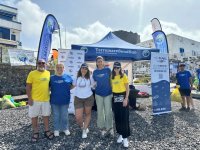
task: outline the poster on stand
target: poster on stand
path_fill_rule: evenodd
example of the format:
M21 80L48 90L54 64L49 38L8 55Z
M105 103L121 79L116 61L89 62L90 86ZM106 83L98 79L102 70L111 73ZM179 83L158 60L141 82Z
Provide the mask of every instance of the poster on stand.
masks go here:
M77 74L78 71L81 66L82 62L83 64L85 60L84 61L85 52L83 50L79 50L63 49L59 49L58 52L58 63L59 63L63 64L65 68L64 73L65 73L71 76L73 80L76 78ZM69 92L71 92L71 97L68 111L69 111L70 114L74 114L75 113L74 106L74 89L73 89Z
M170 93L170 89L169 70L169 63L168 54L166 53L153 53L155 52L151 53L151 73L152 91L152 103L153 115L162 114L171 112L171 106Z
M34 51L29 50L15 49L8 49L9 56L10 60L11 66L18 66L27 65L36 66L36 58L34 56Z

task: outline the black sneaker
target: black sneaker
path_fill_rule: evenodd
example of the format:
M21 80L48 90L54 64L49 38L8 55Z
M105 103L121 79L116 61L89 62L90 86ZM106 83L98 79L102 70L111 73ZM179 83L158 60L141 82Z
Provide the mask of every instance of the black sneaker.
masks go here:
M188 113L190 111L190 107L187 107L186 110Z
M181 111L186 111L186 107L182 107L178 110Z

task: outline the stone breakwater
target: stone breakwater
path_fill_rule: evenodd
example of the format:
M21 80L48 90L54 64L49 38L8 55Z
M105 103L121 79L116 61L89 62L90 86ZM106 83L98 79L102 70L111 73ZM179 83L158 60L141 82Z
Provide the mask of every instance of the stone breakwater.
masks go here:
M0 97L7 94L8 95L13 95L13 96L17 95L21 95L25 94L26 79L28 74L30 71L35 69L35 67L33 66L10 66L10 64L1 64L0 62ZM53 73L53 71L50 72Z
M139 99L140 102L147 105L146 110L144 111L130 111L130 122L131 136L129 137L130 145L129 150L187 150L196 150L200 149L200 102L196 100L194 101L196 109L195 111L185 112L179 112L180 104L172 101L172 113L156 116L152 116L152 112L150 107L151 103L151 99L146 98L144 99ZM76 124L74 115L70 115L69 119L71 135L70 136L66 136L63 134L50 141L45 138L43 134L43 126L40 127L40 138L38 143L30 143L31 135L31 124L27 114L28 107L22 107L18 108L0 111L0 149L33 150L93 150L119 150L124 149L122 144L117 144L116 140L118 136L116 133L113 137L109 136L104 138L100 137L100 133L96 125L96 117L97 115L95 111L92 111L92 118L91 123L89 129L88 138L84 139L81 138L81 132L80 128ZM52 130L52 117L50 123Z

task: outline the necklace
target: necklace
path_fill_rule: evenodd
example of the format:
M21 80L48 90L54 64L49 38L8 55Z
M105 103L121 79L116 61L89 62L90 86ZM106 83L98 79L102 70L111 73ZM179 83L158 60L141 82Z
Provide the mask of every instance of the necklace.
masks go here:
M81 89L82 88L86 87L86 82L85 78L81 77L81 79L78 85Z

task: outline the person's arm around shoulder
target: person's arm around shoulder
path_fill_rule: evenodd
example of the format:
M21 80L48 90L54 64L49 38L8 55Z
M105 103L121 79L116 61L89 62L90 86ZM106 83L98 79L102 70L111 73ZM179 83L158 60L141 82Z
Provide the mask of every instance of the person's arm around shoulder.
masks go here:
M70 90L74 88L75 88L76 84L75 86L76 83L75 82L76 80L70 76L69 76L71 81L70 86Z
M124 74L123 79L123 80L125 87L126 91L126 95L124 100L123 103L123 107L126 107L128 104L129 91L129 87L128 76L127 78L126 74Z

